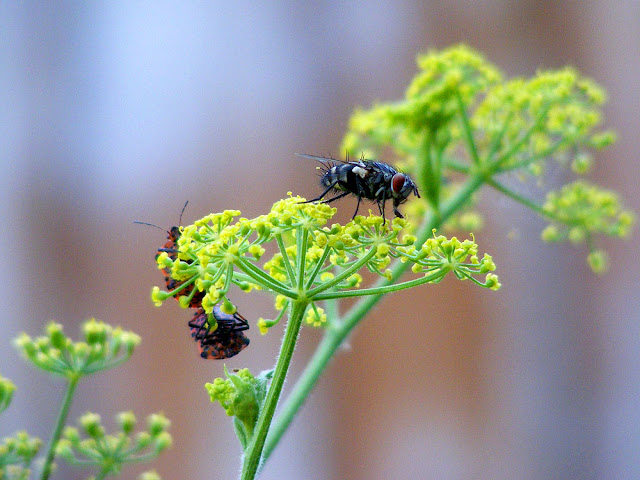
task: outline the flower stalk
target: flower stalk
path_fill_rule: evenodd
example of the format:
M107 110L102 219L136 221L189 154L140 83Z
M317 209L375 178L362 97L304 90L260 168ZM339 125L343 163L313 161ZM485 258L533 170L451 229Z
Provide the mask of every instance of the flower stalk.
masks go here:
M245 451L241 479L246 480L253 479L262 463L264 446L275 411L291 361L302 323L303 316L307 306L305 302L296 301L292 303L290 317L286 327L282 345L275 369L274 375L259 417L250 443Z

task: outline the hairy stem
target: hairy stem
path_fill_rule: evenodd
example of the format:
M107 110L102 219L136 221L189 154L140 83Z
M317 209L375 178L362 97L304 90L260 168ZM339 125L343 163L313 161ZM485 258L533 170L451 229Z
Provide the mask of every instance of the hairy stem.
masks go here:
M302 322L307 303L302 301L293 301L290 318L287 325L281 349L270 386L264 403L261 409L255 429L245 453L241 478L243 480L250 480L254 479L259 467L263 462L263 450L272 419L281 393L295 347Z

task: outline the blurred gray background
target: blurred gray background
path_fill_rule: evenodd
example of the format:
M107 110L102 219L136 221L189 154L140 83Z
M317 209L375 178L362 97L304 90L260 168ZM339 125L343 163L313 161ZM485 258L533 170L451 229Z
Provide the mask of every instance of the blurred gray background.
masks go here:
M619 131L619 142L599 156L591 180L623 193L627 206L638 210L640 163L640 2L634 1L571 2L531 1L459 2L283 2L258 5L248 2L1 2L0 7L0 216L6 279L0 321L0 373L18 384L13 406L0 419L0 437L25 427L33 435L48 436L64 386L24 364L10 343L21 330L37 336L48 319L64 323L67 332L77 338L79 324L90 315L141 333L144 342L129 363L81 382L71 419L89 410L99 411L111 429L114 413L131 408L141 417L161 409L173 422L174 448L153 465L165 479L236 478L240 452L230 422L219 407L209 403L203 384L222 374L222 362L201 361L186 328L190 314L171 301L158 310L148 296L161 279L152 257L166 236L159 230L131 223L138 219L167 228L177 223L182 204L189 200L183 224L225 208L238 208L246 217L261 214L289 191L309 197L319 193L314 165L293 156L294 151L340 156L339 145L352 109L400 98L415 72L416 53L465 41L510 76L531 75L538 69L573 65L608 89L607 125ZM586 267L584 249L543 245L538 237L544 222L523 208L488 192L482 199L488 226L475 237L497 262L504 289L495 294L453 280L387 299L354 334L349 348L340 352L267 466L261 479L565 479L640 478L640 369L639 260L637 242L604 241L611 253L611 273L598 278ZM250 347L226 364L258 371L271 367L278 349L281 328L262 338L253 326ZM236 299L244 315L251 319L274 313L266 294L254 293ZM295 356L289 387L319 340L318 332L305 328ZM62 465L56 478L80 479L88 477ZM344 199L338 206L341 221L349 218L354 204ZM123 478L132 478L146 467L126 469Z

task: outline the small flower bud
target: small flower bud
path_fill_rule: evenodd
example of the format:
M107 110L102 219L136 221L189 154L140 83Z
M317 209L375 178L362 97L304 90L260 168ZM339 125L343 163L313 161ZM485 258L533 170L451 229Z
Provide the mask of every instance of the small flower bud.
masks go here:
M65 439L61 439L58 443L56 447L56 455L62 457L68 462L72 462L74 457L73 452L72 446L70 441Z
M8 407L11 402L15 389L15 385L9 380L5 378L0 376L0 412L4 410Z
M248 252L255 258L253 259L259 260L265 252L265 249L259 245L254 245L249 246Z
M237 309L237 307L233 304L225 297L221 307L222 312L228 314L232 315L236 313Z
M168 432L164 431L157 435L154 443L155 445L155 450L157 454L168 448L172 447L172 436Z
M155 305L156 306L161 306L164 300L165 300L171 296L168 292L163 291L158 287L156 286L152 288L151 298Z
M86 358L92 352L92 348L88 344L84 342L75 342L70 345L70 350L73 354L75 356L82 358Z
M138 478L138 480L161 480L161 477L156 472L152 470L153 471L147 471L142 473Z
M608 259L605 251L600 250L595 250L590 252L587 258L588 263L594 273L603 273L607 271L608 267Z
M496 274L490 273L486 275L485 286L493 290L497 290L501 288L501 285L498 280L498 276Z
M593 158L591 155L584 153L579 153L574 159L571 164L571 168L575 173L580 174L584 174L588 173L591 169L593 165Z
M127 435L131 433L136 424L136 418L132 410L127 412L122 412L117 415L117 421L123 433Z
M122 342L125 346L129 355L131 354L135 347L137 347L141 342L141 337L138 335L130 331L122 331L120 338Z
M287 306L288 302L288 298L283 295L278 295L276 296L275 303L275 308L276 310L280 310L284 309Z
M306 319L306 323L311 325L315 327L319 327L325 325L327 321L327 317L322 308L318 307L314 308L310 308L307 312Z
M88 435L95 439L104 437L104 430L101 424L101 418L99 414L88 412L82 416L79 421L80 424Z
M380 257L382 257L388 255L390 249L388 244L378 244L377 247L376 254Z
M140 432L136 435L135 440L136 446L141 449L145 448L149 445L150 445L153 440L153 437L147 432Z
M17 348L21 350L24 355L28 358L32 358L35 354L37 349L29 335L23 332L14 340L14 344Z
M542 231L541 236L542 240L546 242L556 242L561 240L561 235L558 229L555 225L549 225Z
M586 236L586 232L584 228L580 227L574 227L569 229L568 236L569 241L574 244L579 244L584 242Z
M170 425L170 420L165 417L162 413L150 415L147 419L149 433L153 436L156 436L167 429Z
M491 255L485 254L483 257L480 267L480 273L485 273L493 271L497 268L496 267L495 263L494 263Z
M90 345L99 343L103 343L107 340L108 330L106 324L103 322L98 321L94 318L92 318L83 323L82 327L85 337L86 342Z
M335 275L333 273L329 272L325 272L320 275L320 278L322 282L326 282L334 278Z
M79 432L77 428L68 426L64 430L63 434L65 438L75 445L79 443L81 439L80 436Z
M46 326L46 331L50 342L53 347L61 350L65 348L67 343L67 337L63 333L63 328L61 324L53 322L51 322Z
M261 335L266 335L268 331L267 323L265 319L261 317L260 317L257 322L257 326Z

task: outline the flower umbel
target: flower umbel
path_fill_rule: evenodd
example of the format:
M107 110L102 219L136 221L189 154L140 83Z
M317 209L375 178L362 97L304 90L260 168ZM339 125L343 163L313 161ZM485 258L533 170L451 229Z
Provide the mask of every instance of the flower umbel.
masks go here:
M12 437L4 437L0 443L0 479L25 479L29 478L30 472L30 465L37 454L42 444L41 440L34 437L30 437L25 431L20 431Z
M356 110L352 115L342 148L349 152L364 152L370 158L381 158L391 150L396 162L403 166L424 193L422 198L411 198L404 207L408 218L417 226L432 215L446 220L447 225L462 227L466 231L478 229L480 217L473 209L477 198L475 191L484 183L553 221L543 235L546 240L568 239L575 243L586 241L590 252L589 264L601 271L602 262L593 262L594 233L624 237L632 230L633 214L623 209L617 195L581 181L568 184L559 192L550 194L544 206L503 184L501 176L515 173L522 179L534 175L540 182L551 163L567 169L574 175L585 175L595 162L595 152L615 142L615 133L602 127L602 108L607 96L601 87L572 68L555 71L540 71L530 78L503 79L503 73L467 46L459 45L440 51L433 51L417 58L419 70L402 101L375 105L369 110ZM469 185L470 193L459 198L443 212L443 205L465 191L464 185Z
M57 454L71 464L85 466L92 466L98 469L100 478L110 475L118 474L124 465L130 463L138 463L151 460L156 457L163 451L172 445L172 437L167 431L171 422L162 414L152 414L147 419L147 430L131 435L136 423L136 418L132 412L121 412L116 418L120 428L119 432L112 434L106 434L99 415L89 412L78 419L81 430L73 427L68 427L64 430L63 437L57 445Z
M62 325L51 321L46 328L46 335L33 339L24 332L15 340L15 344L25 358L37 367L54 374L65 377L76 377L111 368L127 360L132 354L135 348L140 342L140 337L132 332L123 330L119 327L114 328L107 324L92 318L88 320L82 325L85 341L74 342L63 333Z
M234 308L226 295L233 284L239 286L249 284L276 294L276 308L280 313L275 321L260 321L260 331L264 333L279 321L291 302L301 301L308 306L315 301L395 291L425 283L437 283L451 270L461 279L471 278L479 286L488 286L473 277L488 272L487 264L477 261L477 245L470 240L462 242L440 236L417 247L415 236L402 234L407 221L397 218L385 224L379 215L358 216L345 225L327 223L336 210L323 203L304 203L304 198L291 196L274 204L271 212L253 219L236 218L240 212L230 211L208 216L185 228L179 240L179 254L175 262L167 257L158 258L158 264L172 273L177 269L177 279L194 284L195 289L204 293L202 307L209 313L220 302L228 309ZM390 275L389 266L394 259L412 263L414 273L423 272L422 278L372 290L361 287L362 277L358 271L364 268L384 278ZM315 304L307 317L307 322L317 326L327 323L327 316ZM278 250L260 267L259 263L269 242L274 243ZM153 296L158 303L180 291L166 292L155 286ZM189 271L191 278L182 274Z

